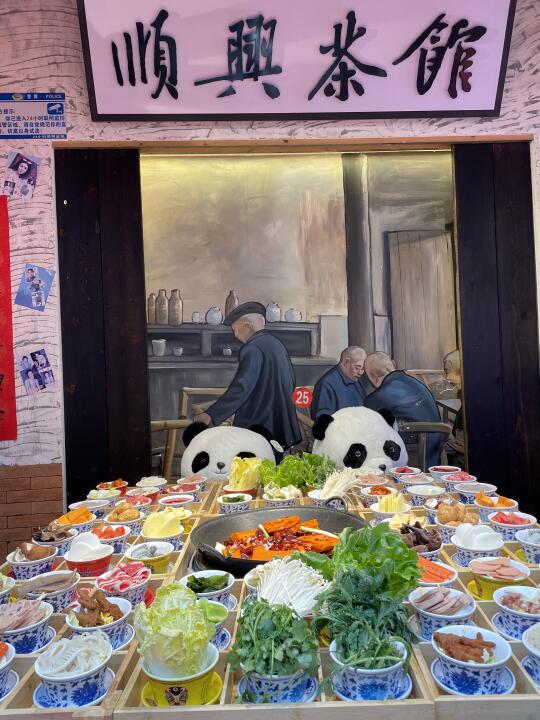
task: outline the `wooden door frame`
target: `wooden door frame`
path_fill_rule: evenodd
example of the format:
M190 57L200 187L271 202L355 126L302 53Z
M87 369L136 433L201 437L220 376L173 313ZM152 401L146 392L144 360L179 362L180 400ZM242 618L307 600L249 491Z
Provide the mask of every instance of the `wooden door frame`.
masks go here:
M427 150L452 150L457 161L456 176L456 240L461 277L459 292L460 301L471 307L481 299L471 292L467 264L479 259L474 257L474 229L469 222L475 215L470 197L484 193L485 187L493 187L492 200L486 207L484 234L492 251L499 251L508 263L513 259L504 252L504 232L511 232L512 219L516 217L515 210L507 207L505 192L512 196L512 189L493 174L505 166L505 153L501 148L521 143L521 190L526 189L524 198L512 197L514 205L521 203L527 215L527 221L519 233L512 235L512 246L524 251L528 265L525 275L528 297L520 296L517 303L513 293L519 291L520 268L514 263L512 276L515 280L503 300L528 313L527 322L521 332L524 338L531 329L531 305L537 318L536 285L532 299L531 271L535 275L530 146L533 136L528 134L515 136L462 136L380 139L376 138L267 140L124 141L79 142L61 141L52 144L58 155L74 150L88 149L99 153L132 149L151 154L217 155L338 152L345 153ZM479 433L473 438L473 468L482 480L495 482L501 490L518 497L530 509L538 506L538 499L532 489L530 433L521 434L514 428L526 419L532 433L540 426L537 410L529 406L540 394L532 369L538 370L538 342L527 343L528 350L534 354L527 361L527 377L534 385L530 394L513 384L523 402L529 403L524 414L511 400L512 374L508 372L499 377L493 372L489 383L478 384L481 367L468 361L469 347L474 348L474 324L461 316L461 343L465 356L465 411L472 422L482 422L478 408L484 406L486 413L502 413L504 418L499 425L512 435L513 450L518 452L518 459L510 477L508 459L498 465L488 458L493 451L485 444L489 441ZM125 421L128 426L134 423L140 434L141 447L131 448L138 459L131 467L130 475L137 475L137 462L142 475L148 468L148 460L143 457L147 447L147 435L140 430L145 423L149 426L148 406L142 403L131 407ZM504 317L501 326L508 337L499 338L497 368L503 368L503 354L507 365L518 371L522 369L512 362L507 348L512 346L512 307L500 307L497 301L496 314ZM493 159L484 166L485 173L476 187L466 182L465 158L476 147ZM62 238L64 208L58 196L59 182L57 176L57 211L59 238ZM141 293L138 317L144 312L145 298ZM498 394L498 402L489 404L488 400L496 390ZM116 410L122 404L122 398L120 394L114 399ZM66 398L72 391L64 376ZM140 351L146 355L146 344L139 339ZM506 167L512 167L511 152L506 159ZM111 478L121 473L116 465ZM537 323L532 337L538 339ZM64 292L62 313L70 311L64 305ZM498 239L495 229L501 227ZM143 377L142 364L138 372ZM481 385L481 400L477 390ZM71 470L67 466L68 482ZM62 284L62 266L59 278ZM69 334L69 327L62 329Z

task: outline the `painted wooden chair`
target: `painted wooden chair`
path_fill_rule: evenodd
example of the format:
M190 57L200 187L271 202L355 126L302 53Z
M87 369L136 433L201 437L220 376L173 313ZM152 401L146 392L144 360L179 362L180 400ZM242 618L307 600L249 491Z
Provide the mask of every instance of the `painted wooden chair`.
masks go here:
M400 434L404 440L409 456L409 464L419 468L423 471L427 471L427 460L426 456L427 442L428 435L433 434L437 434L439 438L440 448L441 454L446 443L452 431L452 426L446 423L428 422L416 422L398 421L398 429ZM411 434L416 438L412 443L409 439Z

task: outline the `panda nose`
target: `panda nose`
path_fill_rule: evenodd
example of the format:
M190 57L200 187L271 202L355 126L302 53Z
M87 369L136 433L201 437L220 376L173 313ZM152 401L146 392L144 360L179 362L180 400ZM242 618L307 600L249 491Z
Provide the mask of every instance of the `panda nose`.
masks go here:
M379 467L380 470L384 472L387 469L385 464L380 464Z
M225 463L223 462L217 462L217 468L221 470L222 469L225 467Z

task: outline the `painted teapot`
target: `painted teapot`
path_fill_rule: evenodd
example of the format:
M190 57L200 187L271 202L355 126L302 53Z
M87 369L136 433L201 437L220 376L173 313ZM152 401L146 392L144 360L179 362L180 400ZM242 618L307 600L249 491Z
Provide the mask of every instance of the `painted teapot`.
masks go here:
M219 307L215 306L211 306L207 312L205 318L207 324L214 325L219 325L223 319L223 315Z
M281 318L281 310L279 304L274 302L270 302L266 307L266 322L279 322Z

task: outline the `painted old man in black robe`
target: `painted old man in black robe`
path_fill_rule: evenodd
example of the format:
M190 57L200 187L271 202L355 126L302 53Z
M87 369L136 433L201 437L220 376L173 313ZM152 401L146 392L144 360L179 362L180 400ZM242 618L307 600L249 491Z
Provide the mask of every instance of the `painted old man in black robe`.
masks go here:
M243 345L239 353L239 365L234 378L224 394L202 414L193 419L217 426L234 415L233 425L246 428L256 425L264 427L285 450L298 443L301 438L295 409L292 398L295 387L295 373L285 345L265 329L265 306L257 302L245 302L235 309L224 319L224 324L231 326L234 335Z
M389 409L396 419L411 422L423 422L440 423L440 415L434 398L427 386L415 378L396 368L395 364L385 352L375 352L367 357L365 363L365 371L375 390L365 398L365 406L373 410ZM426 466L430 467L440 463L440 436L436 433L428 433L426 441ZM410 440L404 437L406 443Z

